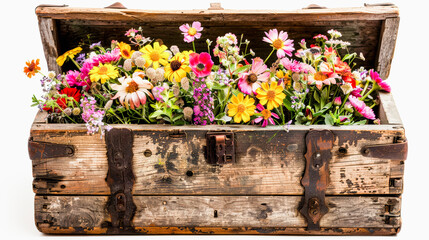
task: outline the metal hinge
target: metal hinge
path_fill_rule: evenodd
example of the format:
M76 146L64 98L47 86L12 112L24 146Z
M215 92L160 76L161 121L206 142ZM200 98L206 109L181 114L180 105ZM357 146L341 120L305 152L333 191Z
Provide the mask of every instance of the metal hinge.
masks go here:
M207 142L206 151L206 158L208 163L218 165L228 163L234 163L235 161L234 133L230 132L208 132L206 136L206 144Z
M300 183L305 187L304 196L299 211L307 219L307 230L320 230L320 220L329 210L325 201L325 194L329 181L329 162L332 157L332 147L333 149L334 136L332 132L328 130L310 130L306 136L306 155L305 153L306 165L304 175Z
M28 141L28 146L29 156L31 160L38 160L51 158L62 157L71 157L74 155L75 149L73 145L61 144L52 143L46 142L33 141L33 137L30 137Z
M132 225L132 220L135 214L136 206L133 200L132 192L135 179L132 167L133 150L132 150L134 137L132 131L128 129L120 129L114 128L106 133L105 141L106 141L108 164L108 171L106 179L107 184L109 185L111 194L108 201L107 206L108 211L111 217L111 225L109 228L108 233L116 234L119 233L130 233L134 232L134 228Z
M393 143L389 144L385 144L377 145L366 146L362 148L362 155L366 157L378 158L404 161L407 159L408 147L408 143L406 139L400 138L396 138Z

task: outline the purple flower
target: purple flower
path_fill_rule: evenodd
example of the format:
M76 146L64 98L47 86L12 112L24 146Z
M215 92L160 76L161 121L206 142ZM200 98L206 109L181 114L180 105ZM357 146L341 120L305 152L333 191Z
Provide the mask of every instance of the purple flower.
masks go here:
M97 46L101 46L101 40L100 42L94 43L90 45L90 49L92 50Z
M161 97L162 92L166 89L164 87L156 86L158 87L154 87L152 90L152 93L156 101L161 102L163 102L162 95Z
M84 122L86 123L87 131L88 134L96 134L94 133L99 132L101 133L101 138L104 134L105 130L110 131L111 127L107 125L102 121L104 117L105 112L101 110L97 109L96 102L96 100L92 97L86 97L82 99L81 98L81 102L80 106L82 107L82 112L81 116Z
M213 103L213 99L211 91L207 86L204 79L199 79L197 78L194 83L194 94L193 92L194 104L195 104L193 108L194 114L194 125L206 125L214 121L214 117L213 110L214 108Z

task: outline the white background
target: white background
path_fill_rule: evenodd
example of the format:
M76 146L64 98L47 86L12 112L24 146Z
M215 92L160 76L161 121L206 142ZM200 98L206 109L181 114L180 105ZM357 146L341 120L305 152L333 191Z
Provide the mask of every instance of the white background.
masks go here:
M22 71L26 60L40 58L42 70L47 69L34 10L36 6L43 3L56 4L65 4L75 7L106 7L115 1L90 1L86 0L70 1L18 1L9 0L1 2L0 55L0 128L0 233L1 239L22 239L45 238L56 239L61 237L44 235L38 232L34 224L34 218L31 164L27 151L27 141L31 124L37 110L36 108L30 108L32 94L40 95L39 80L28 79ZM429 51L428 42L428 6L422 1L390 1L399 6L401 19L398 39L389 80L397 105L405 126L409 143L409 154L405 167L405 190L403 195L402 212L403 225L397 239L410 239L414 237L427 240L428 218L429 165L428 98ZM362 6L364 2L375 2L373 1L276 1L272 0L254 1L250 0L230 1L209 0L187 1L155 1L143 0L131 2L123 0L122 3L128 8L151 9L206 9L210 2L222 2L222 6L227 9L278 9L291 10L301 8L311 3L318 3L327 7ZM293 236L143 236L147 239L205 239L209 238L224 239L296 239L301 237ZM132 239L140 236L96 236L92 238L115 239ZM82 238L82 236L74 237L66 236L62 238ZM373 237L370 239L382 239L386 237ZM354 237L351 239L362 239L365 237Z

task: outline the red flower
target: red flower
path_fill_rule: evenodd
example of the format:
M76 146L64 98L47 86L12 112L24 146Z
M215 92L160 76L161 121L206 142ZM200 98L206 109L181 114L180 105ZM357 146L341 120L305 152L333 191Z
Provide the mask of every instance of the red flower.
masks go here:
M60 96L61 95L66 94L67 96L68 98L66 98L61 97L56 100L56 102L61 109L64 109L68 107L68 103L73 100L69 99L67 99L71 97L76 101L79 102L81 97L81 94L78 89L74 88L65 88L59 91ZM52 108L46 107L44 107L43 110L48 111L52 111ZM60 111L58 110L57 110L58 112Z
M209 53L204 52L200 54L194 53L190 54L190 58L189 60L190 66L191 68L198 78L207 76L210 74L213 64L214 64Z
M351 84L353 89L357 88L356 87L356 80L354 79L352 74L351 73L347 73L343 75L342 76L343 81Z

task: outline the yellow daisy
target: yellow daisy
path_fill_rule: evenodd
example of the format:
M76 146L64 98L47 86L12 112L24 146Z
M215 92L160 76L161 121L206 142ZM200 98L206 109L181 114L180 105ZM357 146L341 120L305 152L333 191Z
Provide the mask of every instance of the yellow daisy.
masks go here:
M267 104L267 110L271 110L278 107L283 104L283 100L286 96L283 92L283 87L277 85L277 82L273 81L270 86L267 82L262 83L260 88L256 89L257 95L256 97L260 100L260 104L265 105Z
M234 117L234 122L239 123L243 120L243 122L247 122L250 121L250 116L254 115L256 107L254 104L255 100L247 95L244 99L244 97L242 93L240 93L236 96L232 96L231 101L228 105L228 114L230 117Z
M164 66L168 64L167 60L169 56L169 53L165 50L167 50L167 48L164 44L160 46L158 42L153 43L153 47L149 44L139 50L144 53L143 57L146 59L146 63L150 66L152 64L154 69L160 68L160 64Z
M187 51L184 51L180 53L183 55L183 56L186 63L189 64L189 58L191 57L189 57L191 53L195 53L191 50Z
M187 55L179 53L177 54L171 58L169 63L165 66L164 71L165 69L165 78L172 82L175 80L176 82L180 82L182 78L186 77L186 73L191 72L191 68L187 65L190 64L185 60L186 56Z
M126 59L130 59L134 51L131 50L131 46L128 44L123 42L119 42L117 46L120 50L121 54L122 57Z
M96 82L100 80L103 85L107 80L108 80L116 78L120 75L119 74L117 70L113 65L109 64L104 64L104 66L101 62L98 67L93 67L92 69L89 73L91 82Z
M70 57L72 59L74 58L76 54L80 53L82 50L82 48L81 47L77 47L73 49L66 52L62 55L57 58L56 61L59 66L62 66L68 57Z

